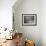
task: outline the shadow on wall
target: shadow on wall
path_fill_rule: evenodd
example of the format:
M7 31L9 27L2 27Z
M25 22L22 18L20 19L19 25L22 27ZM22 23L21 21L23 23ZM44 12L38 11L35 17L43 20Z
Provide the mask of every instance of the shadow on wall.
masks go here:
M25 0L17 0L16 2L12 7L13 11L14 10L20 6L23 2Z

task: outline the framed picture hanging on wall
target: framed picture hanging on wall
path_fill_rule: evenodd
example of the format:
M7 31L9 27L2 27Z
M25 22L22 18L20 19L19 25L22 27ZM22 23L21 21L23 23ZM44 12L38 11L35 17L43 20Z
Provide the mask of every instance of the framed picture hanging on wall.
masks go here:
M37 14L22 14L22 25L25 26L36 26L37 24Z

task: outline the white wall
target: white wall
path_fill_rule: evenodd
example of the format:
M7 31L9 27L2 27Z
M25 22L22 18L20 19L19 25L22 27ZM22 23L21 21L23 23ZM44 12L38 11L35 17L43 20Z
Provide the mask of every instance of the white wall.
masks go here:
M46 0L42 0L41 3L41 37L42 39L41 38L42 42L42 46L46 46Z
M10 29L12 28L12 8L13 4L17 1L15 0L0 0L0 27L6 27Z
M13 7L13 10L15 22L14 21L15 25L15 30L18 30L18 32L22 32L25 39L27 36L27 38L35 41L36 46L41 46L41 27L40 29L41 25L40 26L41 22L41 1L39 0L18 0L18 3L17 1ZM22 14L37 14L37 26L22 26Z

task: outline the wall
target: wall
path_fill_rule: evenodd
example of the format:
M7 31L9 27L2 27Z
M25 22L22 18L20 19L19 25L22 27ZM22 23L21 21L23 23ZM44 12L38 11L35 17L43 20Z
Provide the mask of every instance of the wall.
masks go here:
M18 31L23 32L25 38L25 36L28 36L25 33L27 33L30 38L33 39L37 42L37 45L39 44L39 42L37 42L38 41L38 39L40 39L39 33L38 35L34 33L38 33L38 32L41 32L41 41L42 41L42 46L46 46L46 36L45 36L46 35L46 0L41 0L41 16L39 15L40 13L38 12L39 11L39 7L40 7L40 0L31 0L30 5L28 4L29 5L29 8L28 7L25 7L26 4L25 3L26 1L23 0L20 0L17 3L16 0L0 0L0 26L7 27L11 29L12 28L12 5L14 8L13 8L14 13L16 17L15 18L16 21L15 21L16 23L15 24L17 27L16 28ZM37 23L39 24L36 26L33 27L33 26L22 26L22 13L34 13L34 12L37 13L37 19L38 19L38 22ZM34 7L35 8L35 6L38 7L38 9L37 10L33 9L33 11L32 11L32 7ZM38 3L36 5L34 4L32 5L33 2ZM18 11L19 8L18 7L20 7L21 10ZM13 6L14 4L15 3L15 6ZM23 3L23 1L25 2ZM36 35L38 36L36 37ZM22 3L19 3L22 2ZM27 8L27 11L26 11ZM41 17L41 20L40 17ZM16 25L19 24L19 25ZM18 5L20 5L18 6ZM31 6L33 6L31 7ZM24 8L22 9L22 8ZM18 13L20 13L18 14ZM42 26L40 27L40 26ZM36 28L38 28L36 29ZM39 29L39 28L41 28ZM34 32L34 31L36 31ZM15 2L16 2L16 3ZM23 4L22 3L23 3ZM21 4L21 5L20 4ZM22 6L21 6L22 5ZM31 5L31 6L30 6ZM34 5L34 6L33 5ZM37 5L37 6L36 6ZM20 6L21 6L21 7ZM16 11L17 11L17 12ZM28 31L29 31L29 32ZM28 33L27 32L28 32ZM30 36L29 35L30 35ZM31 37L30 36L31 36ZM38 38L39 37L39 38Z
M22 32L23 34L23 36L26 40L26 38L29 39L33 40L35 42L36 46L41 46L41 24L40 26L41 22L41 1L39 0L18 0L13 7L14 20L16 21L14 21L15 27L15 32L17 29L18 32ZM37 26L22 26L22 14L37 14Z
M42 46L46 46L46 0L42 0L41 3L41 36Z
M12 8L13 4L17 1L15 0L0 0L0 27L6 27L10 29L12 29Z

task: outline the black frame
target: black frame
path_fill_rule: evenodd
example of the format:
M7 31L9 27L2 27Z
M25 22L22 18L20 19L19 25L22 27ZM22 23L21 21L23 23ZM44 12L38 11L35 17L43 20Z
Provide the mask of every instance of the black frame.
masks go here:
M37 14L22 14L22 26L36 26L37 24ZM34 20L32 22L34 21L33 25L32 23L28 24L30 23L26 24L28 23L24 23L24 17L28 17L26 16L30 17L28 16L33 17L35 18L33 18Z

